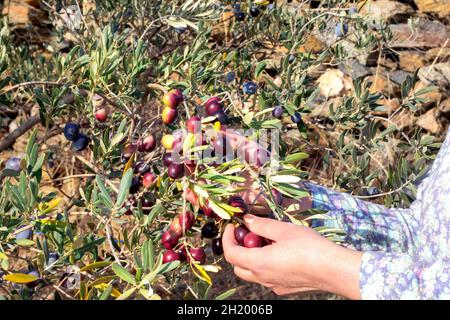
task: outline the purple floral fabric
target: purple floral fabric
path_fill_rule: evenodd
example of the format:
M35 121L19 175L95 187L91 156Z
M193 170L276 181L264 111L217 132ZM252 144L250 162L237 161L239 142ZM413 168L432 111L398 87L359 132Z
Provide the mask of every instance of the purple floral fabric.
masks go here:
M310 189L313 199L313 208L326 210L346 233L346 240L351 247L364 252L360 269L360 281L361 295L363 299L450 299L450 137L449 133L427 177L419 185L416 199L409 209L389 209L383 206L360 200L348 194L342 193L307 182L306 186Z

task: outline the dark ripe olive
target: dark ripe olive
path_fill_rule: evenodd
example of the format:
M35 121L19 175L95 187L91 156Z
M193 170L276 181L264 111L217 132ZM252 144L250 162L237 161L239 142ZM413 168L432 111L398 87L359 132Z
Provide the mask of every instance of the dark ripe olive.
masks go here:
M250 232L245 226L239 226L235 228L234 233L236 241L241 245L244 245L244 239L246 235Z
M214 222L210 222L208 223L207 223L202 227L201 232L202 237L205 238L209 239L214 238L218 235L218 231L219 231L217 227Z
M134 166L134 172L142 176L143 176L150 171L150 165L144 161L138 161Z
M156 147L156 141L154 136L152 135L148 135L150 136L147 136L141 140L139 142L138 146L138 150L141 152L152 152Z
M243 197L237 196L231 196L228 201L228 204L234 207L242 209L240 210L242 211L238 214L244 215L247 214L249 210L248 206L242 198Z
M156 203L156 199L153 193L149 192L147 192L142 195L141 202L142 207L151 207Z
M281 192L273 188L271 191L272 193L273 198L275 202L275 204L280 205L282 204L283 200L283 196Z
M72 149L75 151L81 151L85 150L88 146L89 144L90 138L84 134L82 134L80 133L76 139L76 140L73 141L72 145Z
M173 163L169 165L168 170L168 176L173 179L178 179L184 176L184 165L182 164L177 164Z
M78 138L80 131L80 127L78 124L74 123L67 123L64 128L64 135L66 139L70 141L74 141Z
M212 116L216 115L219 111L221 111L223 107L221 103L217 100L213 100L210 102L205 104L205 111L208 116Z
M130 194L134 194L138 192L142 184L141 179L140 177L136 176L134 176L131 182L131 185L129 191Z
M168 167L173 163L172 154L170 153L165 153L162 159L163 160L163 164L167 167Z
M217 238L212 240L211 247L213 254L219 256L223 254L222 238Z
M283 116L284 110L283 106L279 105L275 106L272 112L272 116L278 119L282 118Z

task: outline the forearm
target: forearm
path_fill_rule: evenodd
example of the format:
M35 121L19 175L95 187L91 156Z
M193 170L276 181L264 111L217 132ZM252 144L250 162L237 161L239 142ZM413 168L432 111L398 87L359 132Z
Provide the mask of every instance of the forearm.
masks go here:
M416 244L417 231L419 227L419 222L415 217L412 209L390 209L380 205L366 201L361 200L348 194L340 192L307 182L306 181L305 186L310 192L312 196L312 208L327 211L329 215L337 221L339 226L346 232L346 241L358 250L367 251L367 250L376 251L411 252L414 248Z

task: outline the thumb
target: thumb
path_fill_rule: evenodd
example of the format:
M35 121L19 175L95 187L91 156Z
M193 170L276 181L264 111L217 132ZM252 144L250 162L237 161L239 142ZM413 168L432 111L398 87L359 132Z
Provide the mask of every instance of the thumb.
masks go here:
M283 236L286 232L286 227L289 227L290 223L278 221L273 219L268 218L264 218L258 217L250 214L246 214L243 218L247 227L250 231L259 235L265 238L275 241Z

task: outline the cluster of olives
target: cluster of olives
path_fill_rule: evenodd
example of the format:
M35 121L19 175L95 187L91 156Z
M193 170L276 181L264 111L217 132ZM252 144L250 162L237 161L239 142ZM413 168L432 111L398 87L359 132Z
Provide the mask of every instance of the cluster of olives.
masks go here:
M157 176L151 169L151 167L148 161L138 159L133 165L133 171L134 175L131 182L129 193L131 196L127 203L124 205L126 209L125 215L130 215L133 213L133 209L141 205L143 214L149 214L152 206L157 202L154 194L148 190L154 186L157 180ZM155 137L151 134L150 134L138 140L137 143L130 143L126 144L122 151L121 159L124 163L128 162L133 155L139 156L154 151L156 147L156 142ZM146 191L137 199L135 196L140 191L141 187L144 187Z
M196 248L192 247L188 249L182 244L179 245L179 241L185 232L190 230L193 226L195 222L195 215L190 211L185 211L178 215L171 223L168 230L163 233L161 240L162 244L167 250L163 254L163 263L166 263L178 260L182 262L193 260L203 264L206 262L206 255L204 249L201 247Z
M212 209L207 199L205 199L204 203L200 204L197 217L190 211L185 211L172 220L167 230L162 234L161 241L166 250L163 254L163 262L166 263L178 260L182 262L193 260L203 264L206 262L206 257L205 250L201 247L186 249L184 243L180 243L180 239L185 235L187 231L191 230L197 220L205 221L201 227L201 238L210 240L210 246L214 255L219 256L223 254L222 239L220 231L223 221ZM236 215L241 216L248 213L249 207L240 196L231 196L228 200L228 204L236 208L240 208L240 212ZM197 203L196 196L191 193L186 196L192 203ZM196 219L201 216L205 216L201 219ZM247 242L252 243L248 239ZM249 239L253 236L248 236Z
M239 225L241 226L236 227L234 231L234 235L236 240L240 245L245 247L248 248L254 248L266 246L271 244L271 240L265 238L260 236L259 235L248 230L248 228L243 225Z
M80 132L80 126L79 124L70 122L65 125L64 131L64 135L67 140L72 142L72 149L77 152L85 150L88 147L90 139L88 136Z
M172 179L178 179L184 176L185 172L191 172L193 168L197 166L197 161L186 155L182 155L182 150L184 135L180 132L177 134L167 134L162 137L161 142L166 151L162 159L163 163L167 168L167 174ZM171 123L175 120L176 110L174 107L178 105L182 99L181 90L175 89L165 94L162 100L165 107L162 114L162 119L165 124ZM228 117L224 110L221 100L217 97L213 97L204 102L204 111L207 116L215 117L220 123L224 124L228 122ZM187 120L185 125L188 133L195 134L195 146L207 145L206 135L202 131L202 120L200 116L194 115ZM213 154L215 150L224 150L225 146L225 137L221 133L210 139ZM181 155L180 161L175 161L175 152ZM174 110L174 113L169 110Z
M240 21L244 21L246 17L246 15L244 11L242 11L240 4L235 4L231 7L233 8L233 12L235 16L236 20ZM257 5L253 5L248 9L248 13L249 13L251 17L255 18L259 16L261 12L258 6Z
M178 114L178 109L177 111L178 105L182 103L184 99L181 90L177 89L172 89L163 96L162 101L162 102L165 106L165 107L162 112L162 119L165 124L170 124L174 122Z

